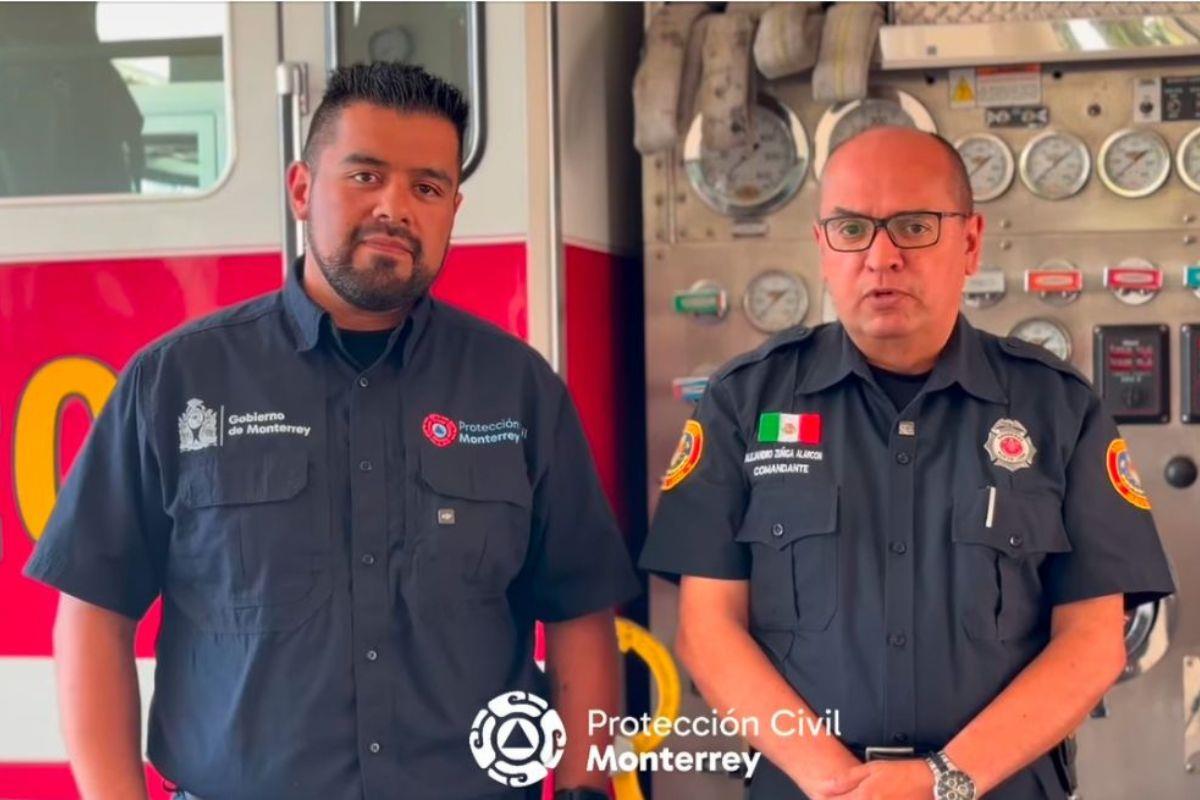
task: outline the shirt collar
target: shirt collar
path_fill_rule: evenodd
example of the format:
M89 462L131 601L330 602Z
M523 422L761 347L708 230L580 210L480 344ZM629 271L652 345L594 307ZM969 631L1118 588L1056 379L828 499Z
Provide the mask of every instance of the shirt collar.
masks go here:
M319 339L322 322L327 315L325 310L312 301L303 288L302 277L304 261L302 255L293 262L288 272L283 292L283 303L296 332L296 347L299 352L305 352L315 347Z
M983 400L1007 404L1008 398L985 351L980 333L960 313L949 341L937 361L925 387L928 392L956 383L969 393Z
M294 261L289 270L283 291L283 303L296 333L296 348L298 352L305 352L315 348L320 338L321 329L329 315L327 311L314 302L307 294L303 287L302 278L304 263L303 256ZM415 303L406 320L406 324L411 323L411 329L405 339L405 361L428 321L433 303L426 293ZM395 336L389 341L388 350L394 344Z
M982 399L994 402L1007 402L1007 397L991 363L985 352L979 332L960 313L950 338L937 360L923 391L932 391L956 383L969 393ZM865 380L873 380L869 365L861 352L854 344L839 322L818 330L815 350L805 373L797 382L796 393L812 393L821 391L839 382L852 373Z

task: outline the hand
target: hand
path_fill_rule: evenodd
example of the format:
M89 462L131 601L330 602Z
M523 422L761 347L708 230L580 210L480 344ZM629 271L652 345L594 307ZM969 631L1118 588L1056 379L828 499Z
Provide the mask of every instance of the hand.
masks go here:
M929 766L923 760L901 760L897 761L874 761L853 767L833 777L819 781L816 787L820 797L841 800L932 800L934 788L934 776Z

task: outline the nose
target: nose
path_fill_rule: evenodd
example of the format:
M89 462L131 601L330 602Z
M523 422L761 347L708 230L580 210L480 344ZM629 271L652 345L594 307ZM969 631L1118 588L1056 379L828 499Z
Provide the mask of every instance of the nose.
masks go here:
M411 226L413 219L413 198L411 193L403 183L395 181L389 181L377 193L375 206L372 213L376 220L392 225L398 225Z
M885 229L880 228L877 232L873 242L866 252L864 259L864 267L873 272L891 271L899 269L903 264L903 253L893 242Z

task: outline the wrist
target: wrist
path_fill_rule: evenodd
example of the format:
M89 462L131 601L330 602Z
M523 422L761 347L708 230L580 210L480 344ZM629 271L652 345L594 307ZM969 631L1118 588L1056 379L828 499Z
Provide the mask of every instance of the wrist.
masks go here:
M933 777L933 800L975 800L979 795L973 778L956 766L944 750L927 756L925 761Z
M606 791L593 787L582 787L565 788L556 790L554 794L554 800L609 800L609 795Z

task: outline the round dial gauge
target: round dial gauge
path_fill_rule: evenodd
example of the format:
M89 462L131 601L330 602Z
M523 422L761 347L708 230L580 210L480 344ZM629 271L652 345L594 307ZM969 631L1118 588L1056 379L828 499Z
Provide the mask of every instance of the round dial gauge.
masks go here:
M1200 127L1197 127L1184 138L1177 151L1176 160L1176 167L1181 178L1186 185L1195 192L1200 192Z
M1065 328L1058 323L1044 318L1032 318L1020 322L1011 330L1010 335L1033 344L1040 345L1064 361L1068 361L1072 350L1072 343L1069 335Z
M801 323L808 311L809 299L807 288L799 276L780 270L766 270L752 278L743 296L743 308L750 322L761 331L773 333Z
M1088 180L1091 163L1090 154L1084 142L1074 135L1059 131L1047 131L1031 139L1021 154L1019 168L1022 181L1034 194L1047 199L1058 200L1072 196L1081 190Z
M719 213L737 217L762 215L779 208L794 196L803 182L809 164L809 147L806 133L795 114L771 98L763 96L754 111L756 141L746 146L723 151L703 147L700 115L694 119L684 143L684 159L687 176L693 188L704 202Z
M819 121L815 134L814 173L819 176L829 155L838 145L857 134L873 127L886 126L908 127L936 133L936 126L927 109L914 97L906 92L895 90L881 90L869 97L841 104L828 109Z
M1127 128L1115 132L1106 139L1099 152L1097 160L1098 174L1105 186L1121 197L1135 198L1147 196L1162 186L1169 176L1171 167L1171 151L1166 141L1152 130Z
M411 35L405 27L397 25L379 30L372 34L368 42L368 50L373 60L382 61L408 61L413 52L413 40Z
M996 135L984 133L974 133L960 139L954 144L967 168L974 200L978 202L990 201L1002 195L1010 186L1015 173L1015 159L1009 147Z

